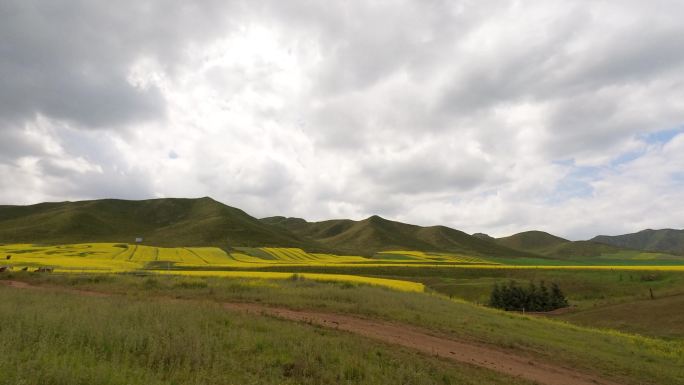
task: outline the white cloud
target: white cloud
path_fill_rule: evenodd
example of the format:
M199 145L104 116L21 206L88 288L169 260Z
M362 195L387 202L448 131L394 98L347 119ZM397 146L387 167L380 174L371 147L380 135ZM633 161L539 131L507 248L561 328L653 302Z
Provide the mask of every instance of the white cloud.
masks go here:
M679 127L684 123L683 77L684 47L681 5L670 2L521 2L475 1L330 2L311 4L304 1L251 3L213 2L175 7L159 1L120 2L105 6L71 0L49 5L0 0L0 125L0 174L7 182L0 191L0 202L12 204L53 200L112 197L135 198L208 195L259 216L282 214L317 219L379 215L422 224L444 224L471 232L484 231L498 236L536 227L574 238L667 226L682 227L682 134L663 144L648 141L648 134Z

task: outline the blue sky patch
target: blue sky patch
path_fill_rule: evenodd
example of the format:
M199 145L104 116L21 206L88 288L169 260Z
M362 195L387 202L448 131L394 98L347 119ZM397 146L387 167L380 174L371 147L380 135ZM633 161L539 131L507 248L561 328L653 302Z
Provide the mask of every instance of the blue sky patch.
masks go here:
M600 175L602 170L600 167L574 166L574 160L566 160L559 162L554 162L557 164L572 167L571 171L560 180L556 185L553 192L548 197L547 202L552 204L562 202L574 198L587 197L592 195L594 191L591 182L601 179Z
M569 172L559 181L546 201L550 203L555 204L574 198L591 196L593 192L592 182L603 179L602 173L611 171L622 165L627 164L637 159L646 154L647 148L635 150L623 153L612 159L609 163L604 166L597 167L581 166L576 166L575 158L565 159L552 162L557 165L569 168ZM664 145L680 134L684 134L684 126L676 128L670 129L647 134L641 134L636 137L650 145ZM679 172L671 175L672 180L677 183L684 183L684 172Z
M670 129L656 132L647 134L640 135L637 137L643 140L650 144L664 144L668 142L678 135L684 133L684 125L679 127Z

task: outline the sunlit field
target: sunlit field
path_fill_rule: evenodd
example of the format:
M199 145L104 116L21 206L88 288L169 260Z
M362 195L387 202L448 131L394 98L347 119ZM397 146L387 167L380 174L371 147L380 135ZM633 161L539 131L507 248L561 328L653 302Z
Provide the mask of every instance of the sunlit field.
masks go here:
M497 258L405 250L385 251L370 257L310 253L298 248L243 247L226 250L210 247L184 247L170 248L118 243L93 243L89 244L50 245L17 244L0 246L1 265L12 269L0 274L0 279L18 279L36 284L73 286L123 295L132 291L147 296L157 295L198 300L242 301L301 308L317 308L394 320L458 335L465 333L494 343L526 350L525 344L533 344L531 349L551 358L559 354L578 365L592 370L616 372L653 384L682 378L680 371L658 372L663 365L681 362L683 348L678 338L684 334L684 320L673 314L663 322L671 307L681 303L684 293L684 266L675 264L682 260L673 257L641 253L598 257L590 264L581 259ZM572 307L556 317L571 323L542 319L533 321L485 308L492 286L512 280L520 282L545 281L558 283L565 291ZM567 346L566 340L583 340L591 336L597 339L597 350L606 347L601 338L623 346L588 358L582 348ZM625 349L653 364L634 368L632 357L620 353ZM53 268L53 274L35 273L41 267ZM510 337L513 330L526 337ZM554 333L565 336L559 340Z
M403 291L424 291L424 286L420 283L390 279L338 274L326 274L308 273L296 274L281 272L241 271L223 271L214 269L224 267L261 267L276 264L284 265L293 264L342 264L365 260L363 257L342 257L325 254L309 254L300 249L284 248L268 248L249 250L252 255L238 252L228 253L220 249L208 247L188 248L166 248L137 245L96 243L89 244L42 246L24 244L0 246L0 253L5 256L6 265L18 271L24 269L33 271L41 267L52 267L56 272L77 273L92 272L109 273L143 271L156 274L170 274L188 276L219 277L236 277L270 279L306 279L382 286ZM270 257L259 258L256 250ZM201 270L202 266L214 270Z
M336 277L328 276L330 280L342 280L342 276L358 275L343 270L355 271L360 270L366 275L377 275L380 269L438 267L459 270L466 269L485 270L494 269L583 270L634 271L641 270L664 271L684 271L684 259L670 256L663 257L655 253L642 253L631 255L597 257L589 264L580 259L574 260L532 259L524 258L514 259L488 258L442 253L402 250L381 252L372 257L309 253L297 248L260 248L238 247L228 252L214 247L184 247L170 248L118 243L90 243L92 244L48 245L17 244L0 246L0 254L4 259L4 264L16 270L34 270L40 267L50 267L63 272L129 272L142 270L152 272L204 275L229 274L225 270L231 270L230 275L246 274L245 270L274 270L280 274L268 274L273 278L283 278L281 273L294 272L309 273L310 279L323 279L321 270L334 269Z
M497 262L493 262L485 259L472 256L454 254L430 252L398 250L396 251L388 251L380 252L373 257L373 260L402 261L408 263L408 262L427 264L434 263L438 264L445 263L472 264L478 265L485 264L498 264Z
M511 268L568 269L608 269L641 270L645 268L656 270L684 271L684 258L654 253L634 253L622 255L600 256L590 260L580 259L486 258L454 254L404 250L380 252L371 257L337 255L306 252L298 248L260 248L238 247L228 252L214 247L184 247L170 248L118 243L91 243L67 245L46 245L16 244L0 246L0 256L12 256L5 260L5 265L20 267L52 266L61 269L79 269L113 271L127 271L139 269L153 269L216 268L255 268L273 266L330 266L347 266L361 265L369 267L378 266L455 266L460 268L491 269Z
M535 277L534 271L541 276L562 277L553 272L574 271L636 272L646 270L656 272L684 272L684 265L662 265L658 255L626 255L622 257L637 258L639 263L630 266L624 258L613 265L581 265L574 261L561 265L558 260L549 260L547 264L530 264L531 260L523 259L520 265L513 259L507 263L478 257L453 254L402 250L381 252L372 257L340 256L331 254L309 253L297 248L235 248L228 252L215 247L195 247L169 248L118 243L91 243L93 244L49 245L16 244L0 246L0 256L4 256L4 265L11 267L13 271L34 271L41 267L51 267L55 272L70 273L115 273L138 272L154 274L208 277L279 279L302 279L382 286L393 290L423 292L426 286L433 290L478 302L485 302L491 286L505 277ZM575 282L581 282L590 275L580 273L565 285L573 287ZM575 293L576 304L588 302ZM522 271L522 274L502 274L503 271ZM643 261L651 261L654 265L644 266ZM536 263L544 263L548 260L540 259ZM667 262L676 261L668 256ZM612 261L605 257L602 261Z
M155 271L156 274L201 277L245 278L288 280L298 280L302 279L329 282L343 282L355 284L364 284L376 286L381 286L401 291L418 292L424 291L424 284L409 281L390 279L340 274L294 273L251 271L190 271L186 270L174 271Z
M159 383L188 373L216 378L224 371L237 369L223 366L249 352L250 358L269 354L284 342L338 334L318 328L305 330L290 339L283 331L301 327L280 321L259 321L248 316L245 323L267 322L273 325L261 329L265 336L274 336L272 342L249 340L229 351L203 351L204 346L227 349L231 344L216 345L210 342L226 340L222 333L233 329L234 315L223 316L217 304L234 301L356 315L426 328L438 334L501 346L525 356L533 356L585 371L608 374L623 384L680 384L684 379L684 347L680 340L668 340L569 324L539 317L499 311L431 292L421 293L392 290L370 285L349 285L344 282L320 282L308 279L277 279L165 275L143 276L128 274L34 274L12 273L12 279L54 289L50 292L33 293L0 288L1 303L7 313L21 307L22 313L4 325L11 342L3 345L3 355L9 359L2 368L20 367L24 372L31 370L57 377L73 365L79 368L76 372L91 375L97 373L86 370L94 358L89 352L106 352L113 346L108 337L113 330L122 345L101 356L104 374L113 374L119 362L131 363L125 372L128 383ZM329 376L331 364L355 365L341 358L311 357L294 345L263 361L276 362L269 372L276 379L292 360L302 360L310 369L319 368L322 376ZM435 382L422 375L421 380L387 376L395 383L418 384L461 384L528 383L512 378L496 381L482 378L483 374L469 373L470 382L462 379L443 380L442 369L434 370L439 374ZM169 350L152 350L155 345L139 341L161 341L172 349L170 359L190 360L194 357L208 360L186 372L171 366L137 366L140 361L155 360ZM305 375L292 381L285 379L281 383L313 384L334 383L388 383L368 377L374 363L364 358L361 370L365 377L355 379L328 377L322 380ZM52 341L36 356L36 361L19 359L24 355L33 354L34 343L46 339ZM83 290L106 293L107 297L71 295L69 290ZM202 320L208 310L219 324L212 328ZM69 343L69 366L61 365L65 358L61 343ZM132 380L136 376L160 376L161 380ZM407 362L423 363L425 358L414 354ZM124 330L132 331L136 339L128 341ZM294 351L295 357L287 356L286 351ZM203 340L199 346L188 341ZM178 383L195 383L181 378ZM274 380L250 383L278 383ZM194 355L184 354L186 347ZM341 343L340 338L330 344Z

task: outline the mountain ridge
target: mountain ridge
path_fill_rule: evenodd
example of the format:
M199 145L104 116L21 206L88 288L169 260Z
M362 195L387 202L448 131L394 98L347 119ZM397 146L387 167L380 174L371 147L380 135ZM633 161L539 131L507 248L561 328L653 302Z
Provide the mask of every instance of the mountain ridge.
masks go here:
M548 257L560 259L582 257L595 257L607 254L614 254L627 251L635 251L637 249L606 244L590 240L572 241L554 235L546 232L536 230L532 230L514 234L510 236L492 239L492 241L514 249L535 253Z
M632 233L613 236L600 235L590 239L595 242L621 247L627 247L647 251L672 253L678 255L684 255L684 230L667 228L663 229L647 229Z
M440 225L424 227L390 220L375 215L359 221L341 219L312 222L299 218L273 217L261 218L263 222L284 227L298 235L309 237L325 245L350 253L365 255L371 255L379 251L402 250L414 250L461 253L480 255L497 256L529 257L534 255L523 251L507 248L473 236L461 231Z
M528 251L536 250L540 251L545 249L559 246L570 241L568 240L543 231L534 230L517 233L506 237L496 238L497 243L513 248L523 250L530 250Z
M312 243L286 231L263 223L239 209L225 205L210 198L166 198L135 201L131 200L109 199L69 202L56 202L25 206L0 206L0 243L78 243L101 242L133 242L138 237L143 237L145 242L161 246L213 246L225 248L235 245L244 246L288 246L324 250L322 246Z
M667 229L642 231L618 236L599 236L587 241L572 241L538 230L528 231L501 238L493 238L483 233L470 234L445 226L421 226L394 221L374 215L362 220L336 219L313 222L300 218L277 216L258 219L237 208L229 206L208 197L198 198L165 198L141 200L104 199L69 202L47 202L24 206L0 205L0 243L47 243L134 242L135 238L142 237L146 243L158 246L213 246L226 249L239 246L299 247L308 251L371 256L380 251L414 250L457 253L496 257L541 257L562 258L572 256L592 256L630 250L656 251L684 255L684 230Z

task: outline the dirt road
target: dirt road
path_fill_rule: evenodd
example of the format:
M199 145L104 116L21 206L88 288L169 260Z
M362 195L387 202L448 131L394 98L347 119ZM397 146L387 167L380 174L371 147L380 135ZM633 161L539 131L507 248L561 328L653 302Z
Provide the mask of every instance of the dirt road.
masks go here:
M500 373L529 380L546 385L619 385L619 383L575 370L571 368L560 366L491 346L456 340L451 337L444 336L429 330L407 325L383 321L373 320L342 314L294 310L249 303L222 303L223 307L228 310L268 316L326 327L348 332L390 344L417 350L432 355L493 370ZM59 287L34 286L20 281L0 281L4 285L19 289L51 290L93 296L107 296L113 294Z

